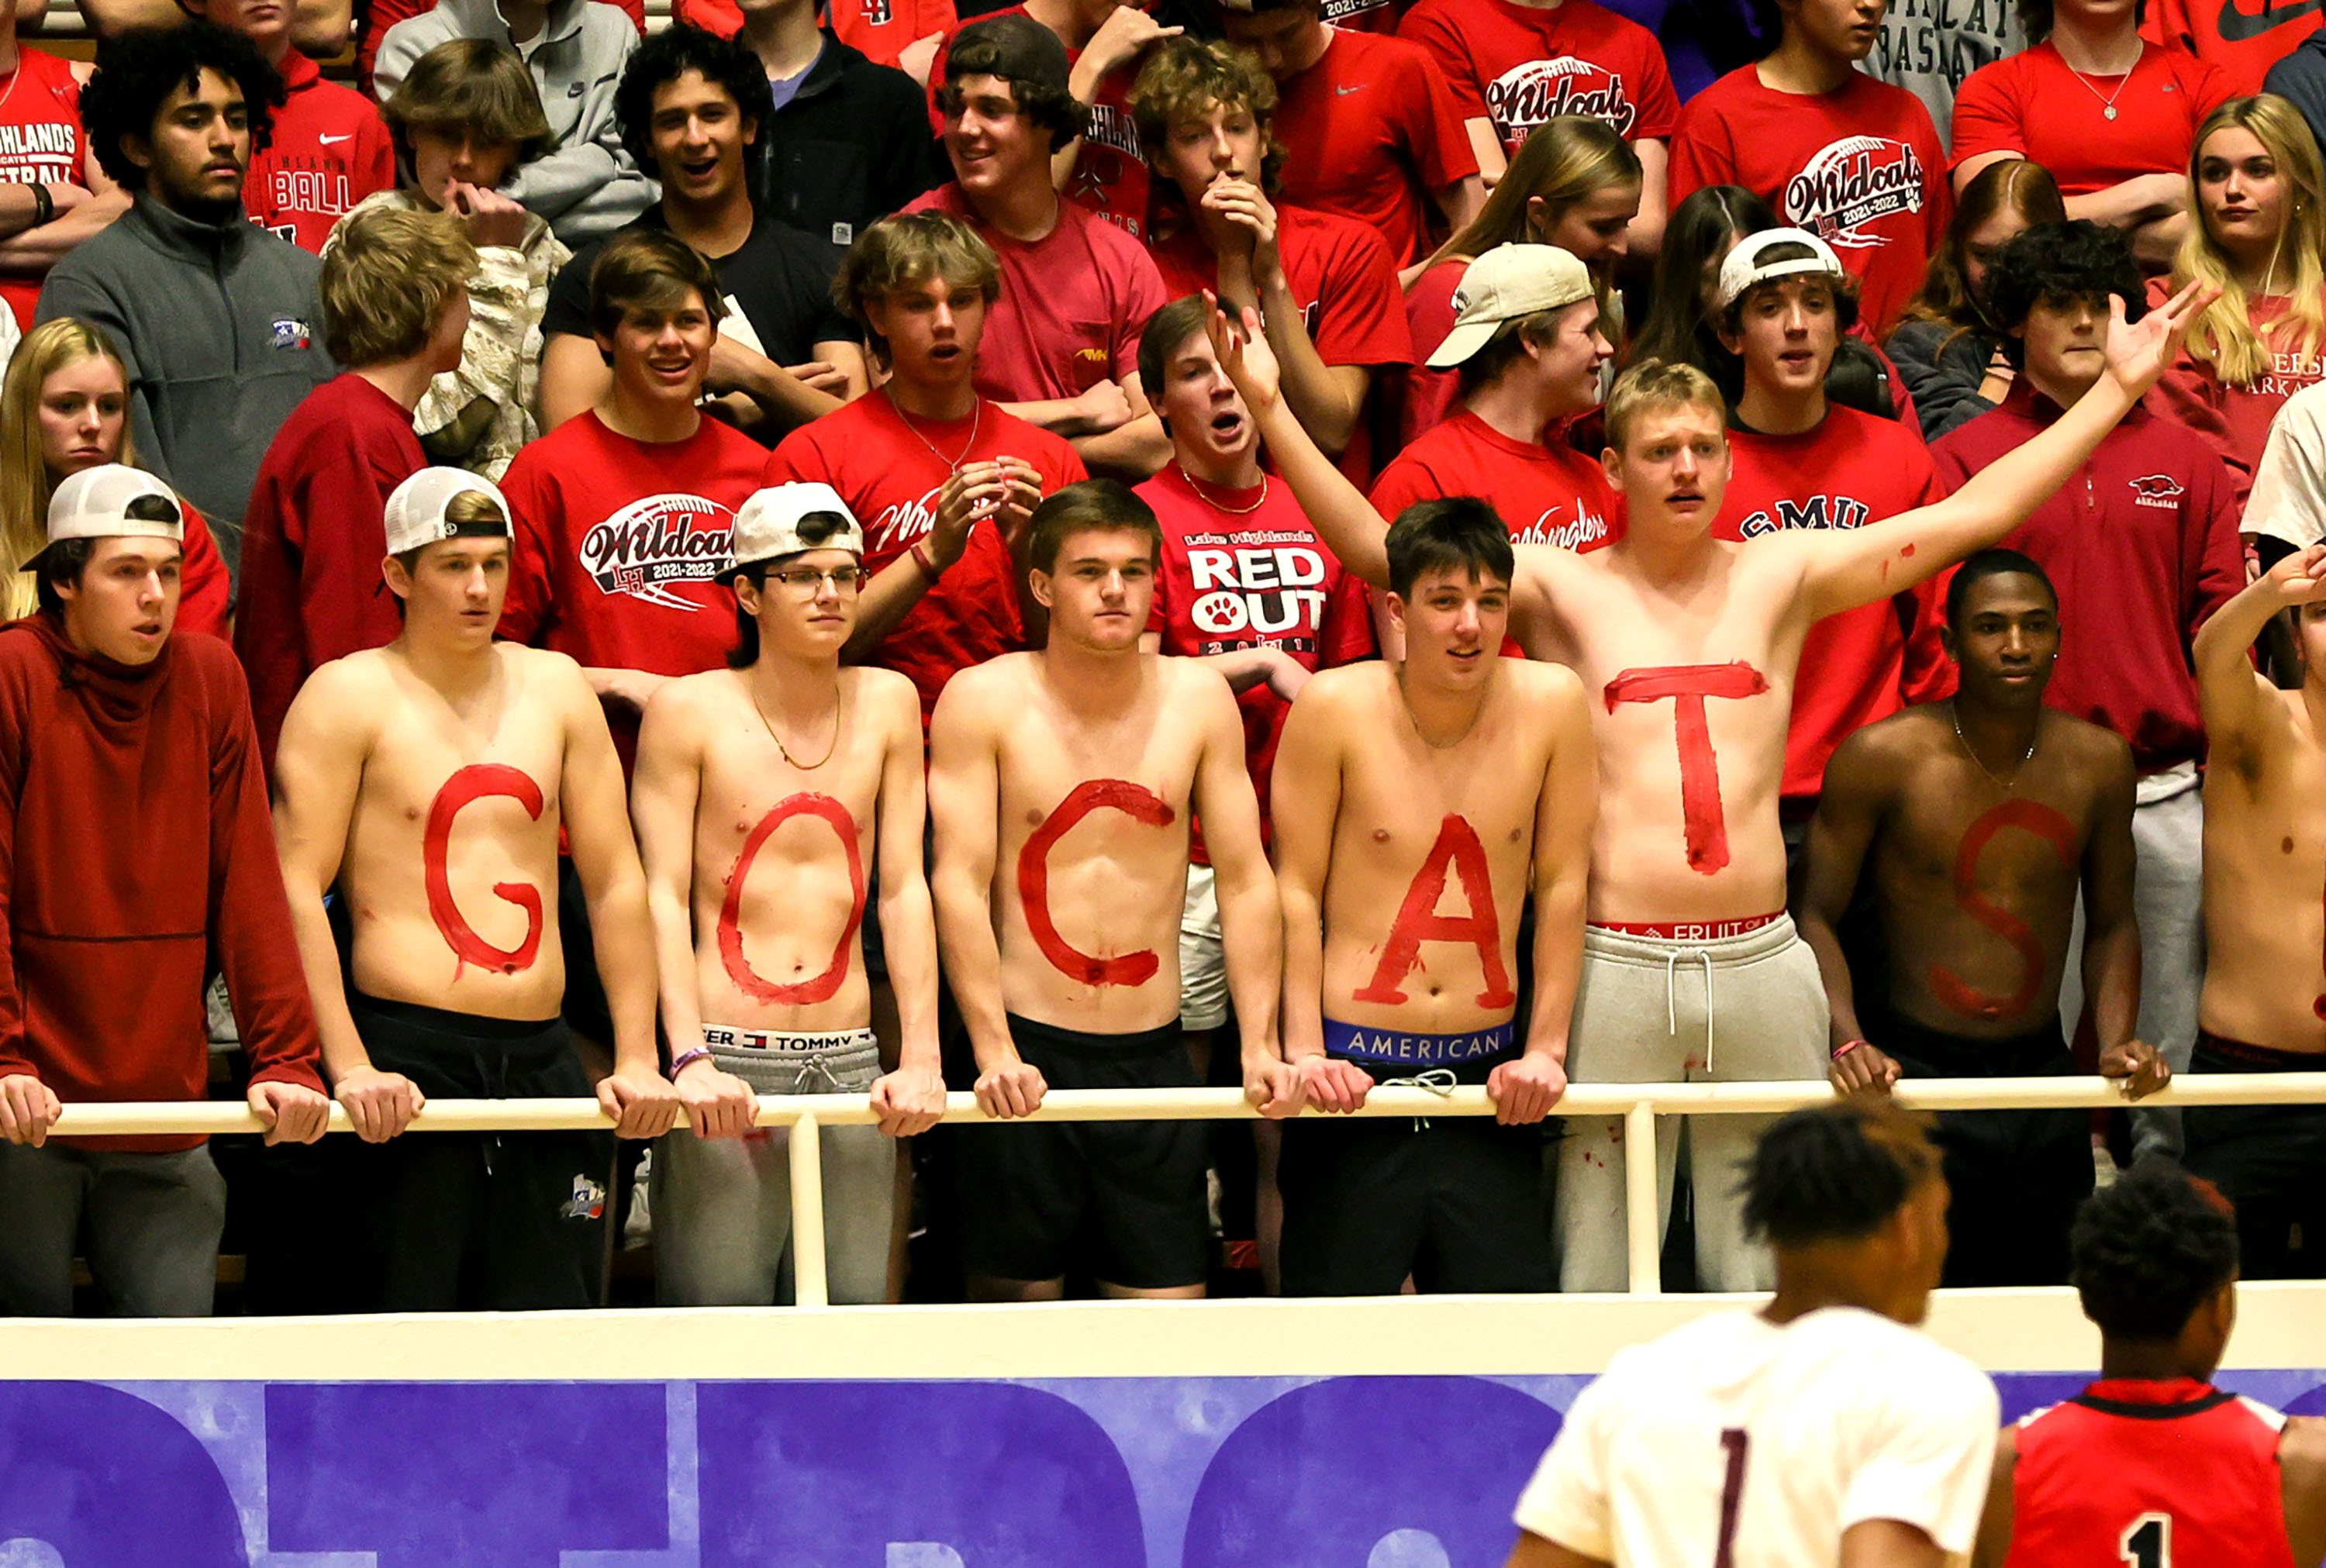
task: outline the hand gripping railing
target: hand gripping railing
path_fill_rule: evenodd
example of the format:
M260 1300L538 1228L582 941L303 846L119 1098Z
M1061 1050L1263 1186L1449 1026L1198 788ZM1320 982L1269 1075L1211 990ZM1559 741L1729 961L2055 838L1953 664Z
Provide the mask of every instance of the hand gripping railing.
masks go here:
M1770 1114L1828 1101L1834 1091L1821 1081L1572 1085L1557 1106L1558 1115L1624 1117L1630 1295L1659 1295L1660 1225L1656 1162L1628 1152L1652 1148L1658 1115ZM758 1126L788 1127L795 1298L802 1306L828 1305L819 1133L822 1128L874 1123L868 1095L760 1096ZM2114 1084L2097 1077L1904 1081L1893 1091L1900 1104L1926 1110L2122 1107L2126 1101ZM1052 1090L1029 1120L1257 1119L1257 1114L1236 1089ZM69 1104L51 1131L57 1137L209 1135L260 1132L263 1126L245 1107L230 1102ZM406 1133L607 1129L613 1125L592 1099L433 1100ZM2143 1106L2201 1106L2326 1103L2326 1072L2182 1076ZM1357 1116L1441 1117L1493 1113L1483 1086L1438 1090L1376 1087ZM949 1094L944 1119L959 1122L989 1120L969 1093ZM330 1131L352 1131L343 1109L332 1107Z

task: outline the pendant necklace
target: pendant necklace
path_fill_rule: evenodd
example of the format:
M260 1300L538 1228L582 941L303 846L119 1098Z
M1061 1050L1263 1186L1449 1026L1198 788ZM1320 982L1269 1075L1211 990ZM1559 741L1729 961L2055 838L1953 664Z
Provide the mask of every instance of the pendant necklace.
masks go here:
M1963 731L1955 702L1950 700L1948 705L1955 736L1966 754L1988 778L2007 793L2014 792L2017 775L2032 759L2036 750L2037 741L2033 736L2009 782L1998 776L1986 765L1968 742ZM2040 714L2037 729L2040 734Z

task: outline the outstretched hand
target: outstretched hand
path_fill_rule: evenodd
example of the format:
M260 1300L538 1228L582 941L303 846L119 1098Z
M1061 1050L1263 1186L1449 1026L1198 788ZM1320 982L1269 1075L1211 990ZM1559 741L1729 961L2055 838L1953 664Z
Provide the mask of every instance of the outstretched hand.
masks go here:
M2261 576L2261 581L2274 608L2284 608L2309 603L2326 596L2326 543L2315 543L2284 557Z
M2135 400L2144 395L2177 357L2185 336L2201 312L2220 297L2220 291L2192 281L2165 303L2147 312L2137 323L2127 322L2123 297L2110 296L2110 320L2105 351L2107 368L2127 394Z
M1265 339L1257 311L1245 306L1233 320L1213 291L1205 290L1203 297L1212 311L1206 332L1217 359L1256 418L1276 406L1280 395L1279 367Z

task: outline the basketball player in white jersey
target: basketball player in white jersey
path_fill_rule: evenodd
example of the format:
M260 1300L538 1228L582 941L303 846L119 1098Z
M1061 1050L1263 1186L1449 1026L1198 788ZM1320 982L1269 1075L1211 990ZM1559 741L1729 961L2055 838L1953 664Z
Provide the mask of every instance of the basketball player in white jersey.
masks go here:
M1745 1223L1775 1250L1776 1297L1762 1311L1716 1313L1614 1357L1606 1372L1582 1393L1515 1509L1521 1535L1509 1568L1925 1568L1969 1552L1977 1534L2000 1408L1992 1383L1969 1362L1917 1333L1946 1255L1948 1189L1921 1121L1884 1102L1851 1101L1788 1114L1763 1135L1744 1176Z

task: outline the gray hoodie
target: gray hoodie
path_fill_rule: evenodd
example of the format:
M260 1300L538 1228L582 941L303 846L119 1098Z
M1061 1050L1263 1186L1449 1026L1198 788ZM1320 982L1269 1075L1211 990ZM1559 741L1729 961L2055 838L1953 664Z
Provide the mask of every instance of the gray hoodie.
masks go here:
M75 248L51 269L38 299L37 320L76 317L104 328L124 353L131 387L132 431L139 464L167 481L202 512L230 569L238 570L241 523L258 467L284 421L307 394L336 372L324 344L317 292L320 264L314 256L247 221L238 209L224 225L200 224L141 192L127 213Z
M374 89L384 103L423 54L458 37L490 40L514 50L527 60L553 134L553 152L519 168L500 189L549 223L558 238L572 247L621 228L660 196L656 182L640 172L621 144L614 110L615 90L625 61L639 42L637 31L623 10L594 0L553 0L541 34L523 46L515 42L495 0L443 0L435 8L391 26L381 43L374 70Z

